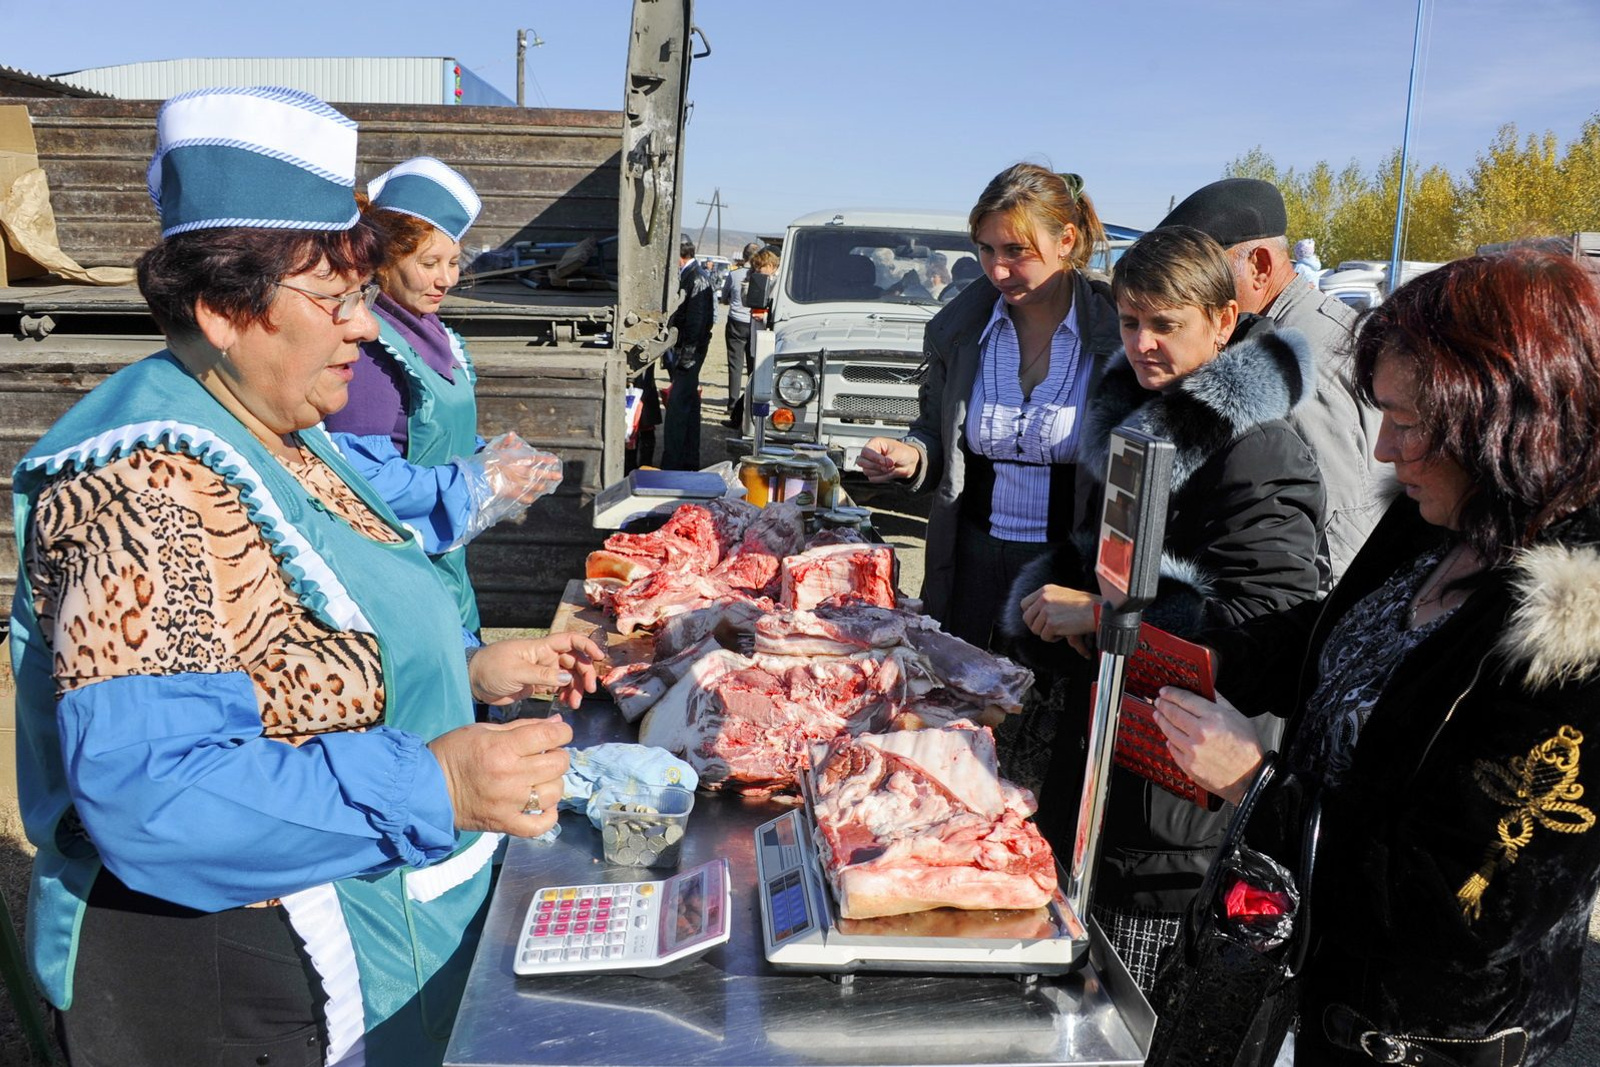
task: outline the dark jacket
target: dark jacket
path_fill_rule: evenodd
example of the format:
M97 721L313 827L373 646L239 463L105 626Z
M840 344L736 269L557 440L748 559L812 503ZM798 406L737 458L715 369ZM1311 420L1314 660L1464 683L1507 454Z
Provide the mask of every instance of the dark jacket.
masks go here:
M687 372L697 369L705 357L715 320L715 290L710 278L697 260L692 260L680 269L679 284L680 302L669 319L669 325L676 329L677 337L673 347L673 369Z
M1167 438L1176 448L1158 597L1144 619L1179 636L1281 610L1316 596L1318 535L1324 508L1323 485L1308 448L1285 420L1313 389L1315 374L1310 348L1296 330L1275 331L1264 319L1243 323L1224 352L1164 393L1144 391L1120 351L1091 386L1078 479L1085 503L1100 501L1110 431L1122 425ZM1198 888L1230 813L1207 811L1119 768L1113 772L1095 897L1102 903L1170 912L1181 911ZM1011 591L1002 626L1017 641L1016 656L1039 671L1067 671L1067 696L1041 803L1040 827L1058 848L1072 842L1084 767L1091 672L1065 643L1044 643L1028 631L1021 618L1020 599L1046 583L1096 590L1092 553L1099 508L1087 506L1073 546L1026 566Z
M1600 734L1600 516L1592 511L1564 520L1510 564L1493 569L1468 599L1402 661L1360 735L1341 789L1326 796L1312 912L1315 937L1298 1042L1316 1050L1328 1005L1346 1003L1384 1032L1472 1039L1517 1026L1530 1032L1529 1064L1549 1054L1571 1031L1590 910L1600 879L1600 763L1589 750ZM1444 532L1423 522L1411 500L1395 501L1327 600L1206 637L1222 656L1221 689L1244 710L1300 710L1313 688L1332 625ZM1329 1051L1317 1063L1346 1063Z
M956 536L959 523L959 499L965 484L965 464L960 446L974 383L981 364L980 334L992 315L998 292L985 276L974 280L930 321L924 333L924 353L929 372L919 389L919 413L904 439L923 454L919 472L910 484L913 491L934 490L926 533L924 582L921 593L926 613L944 623L955 585ZM1073 316L1081 344L1081 373L1097 373L1120 343L1117 318L1107 284L1074 274Z

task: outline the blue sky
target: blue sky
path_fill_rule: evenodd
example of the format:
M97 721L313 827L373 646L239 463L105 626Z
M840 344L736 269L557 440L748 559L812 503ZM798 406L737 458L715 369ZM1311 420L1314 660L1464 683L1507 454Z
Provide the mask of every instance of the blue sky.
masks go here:
M1141 0L968 2L699 0L695 17L713 51L693 68L683 228L698 232L714 190L720 189L725 228L772 232L806 211L849 205L967 210L990 176L1020 158L1082 173L1106 221L1144 227L1160 219L1170 201L1219 176L1226 163L1259 143L1283 165L1359 162L1370 171L1401 140L1416 7L1408 0ZM529 52L529 104L616 110L621 102L630 5L622 0L486 0L452 5L401 0L357 6L290 0L220 7L214 1L0 0L0 64L46 73L149 59L247 55L450 55L514 96L516 29L532 28L546 44ZM1505 122L1524 133L1552 130L1565 143L1600 106L1600 4L1592 0L1444 0L1431 12L1413 130L1412 158L1462 174Z

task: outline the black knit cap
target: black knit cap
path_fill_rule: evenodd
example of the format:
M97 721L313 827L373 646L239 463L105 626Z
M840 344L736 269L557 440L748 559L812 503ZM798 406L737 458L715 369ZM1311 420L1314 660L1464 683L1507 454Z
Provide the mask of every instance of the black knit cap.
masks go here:
M1272 183L1252 178L1229 178L1214 182L1197 190L1176 206L1155 228L1184 225L1196 228L1209 235L1225 248L1249 241L1286 235L1287 226L1286 210L1282 195Z

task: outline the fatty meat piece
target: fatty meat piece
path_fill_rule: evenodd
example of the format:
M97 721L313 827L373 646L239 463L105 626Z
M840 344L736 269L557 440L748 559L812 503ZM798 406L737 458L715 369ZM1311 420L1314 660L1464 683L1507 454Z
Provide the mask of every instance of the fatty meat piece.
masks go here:
M591 553L585 568L586 578L611 577L633 580L662 568L682 569L701 574L709 572L721 561L724 549L712 511L702 505L686 504L676 509L660 528L646 534L617 533L606 538L601 549ZM624 572L630 562L634 570L644 568L631 578Z
M692 764L704 786L729 788L758 796L795 790L799 775L809 764L811 745L848 731L883 729L907 694L898 656L802 660L790 657L747 657L721 649L699 657L690 669L647 713L640 727L640 742L673 752Z
M607 673L601 680L625 720L630 723L636 722L689 671L699 659L721 648L713 635L708 633L700 642L668 657L657 656L653 661L619 665Z
M780 602L786 607L805 611L835 596L854 596L868 603L891 608L895 603L894 580L894 552L890 546L844 544L820 547L783 559Z
M970 910L1038 908L1046 904L1057 889L1055 860L1047 843L1027 818L1035 808L1030 794L998 779L991 732L984 728L955 724L943 729L837 738L814 749L814 808L823 860L842 918L857 919L951 907Z

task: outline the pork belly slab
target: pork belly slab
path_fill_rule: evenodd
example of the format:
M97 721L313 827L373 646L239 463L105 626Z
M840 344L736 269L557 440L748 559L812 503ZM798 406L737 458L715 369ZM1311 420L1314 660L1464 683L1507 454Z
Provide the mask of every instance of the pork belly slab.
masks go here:
M992 734L987 728L957 723L938 729L837 737L814 748L812 755L813 806L822 858L842 919L862 919L949 907L969 910L1038 908L1047 904L1058 887L1052 849L1028 818L1036 808L1031 794L998 778Z

